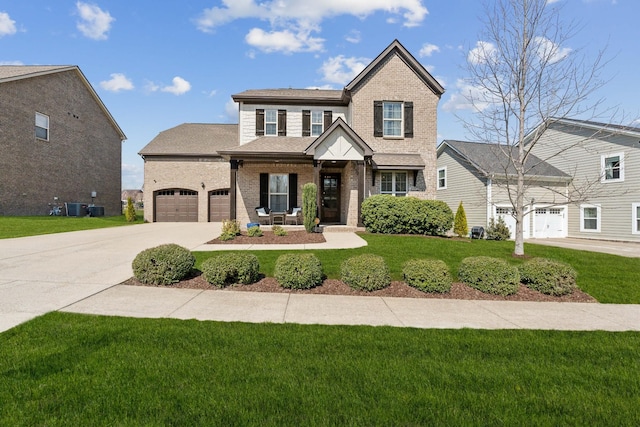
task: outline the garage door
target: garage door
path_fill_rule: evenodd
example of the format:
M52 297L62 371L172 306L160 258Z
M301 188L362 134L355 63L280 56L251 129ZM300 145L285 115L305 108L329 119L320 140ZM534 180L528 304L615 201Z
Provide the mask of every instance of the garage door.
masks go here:
M545 238L564 237L564 208L538 208L535 210L534 225L534 236L537 238Z
M165 190L157 191L155 197L155 222L198 222L198 193L192 190L176 189Z
M230 204L229 189L223 189L221 190L215 190L210 192L209 197L209 222L218 222L230 219Z
M513 209L509 207L496 207L496 218L502 218L510 231L510 238L515 239L516 226L516 222L515 218L512 213ZM528 239L529 235L529 216L525 214L523 221L523 237Z

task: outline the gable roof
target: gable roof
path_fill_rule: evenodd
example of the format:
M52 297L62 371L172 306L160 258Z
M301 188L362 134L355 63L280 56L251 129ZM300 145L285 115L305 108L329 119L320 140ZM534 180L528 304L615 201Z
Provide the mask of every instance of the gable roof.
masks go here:
M14 81L27 79L69 71L75 72L81 80L119 135L122 142L128 138L124 133L91 85L78 66L44 66L4 65L0 67L0 84Z
M450 140L444 140L438 148L437 152L438 158L447 147L448 147L465 162L486 177L515 176L517 172L509 158L508 152L517 150L517 147L495 144ZM535 156L529 153L525 166L529 171L526 175L529 177L559 179L564 179L569 180L571 177L564 172Z
M345 90L351 92L364 82L369 74L375 71L376 68L390 56L395 54L406 63L409 68L413 70L416 74L436 95L441 96L445 90L440 84L415 58L396 38L385 50L381 53L361 72L345 87Z
M622 134L628 136L640 138L640 127L626 126L614 124L608 124L599 122L584 120L561 118L560 119L550 118L551 125L558 124L563 125L580 127L602 132L617 134Z
M331 126L327 129L311 144L306 148L305 153L312 156L315 152L315 149L321 145L329 136L339 128L343 130L347 135L362 151L365 157L373 155L373 151L369 145L349 126L344 121L340 116L331 124Z
M138 154L142 156L158 155L205 156L219 156L219 151L238 145L238 124L215 124L185 123L161 132L141 150Z
M229 148L220 151L220 154L226 158L239 157L254 157L271 160L275 159L279 160L285 157L297 157L306 158L305 149L316 137L262 136L245 144Z

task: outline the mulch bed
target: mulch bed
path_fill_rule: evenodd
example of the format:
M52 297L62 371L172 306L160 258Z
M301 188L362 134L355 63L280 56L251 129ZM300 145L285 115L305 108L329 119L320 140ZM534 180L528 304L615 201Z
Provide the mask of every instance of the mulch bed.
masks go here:
M326 241L322 233L308 233L304 230L294 230L288 231L286 236L277 236L271 231L263 231L263 236L257 237L249 237L245 231L231 240L221 240L217 238L206 243L211 244L225 244L229 245L238 244L297 244L322 243Z

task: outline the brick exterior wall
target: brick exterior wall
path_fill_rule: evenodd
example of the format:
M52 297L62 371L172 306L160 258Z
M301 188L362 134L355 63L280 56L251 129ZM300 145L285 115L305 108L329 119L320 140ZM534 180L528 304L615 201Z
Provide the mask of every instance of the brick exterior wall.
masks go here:
M209 200L208 193L213 190L229 188L230 174L230 163L221 158L201 158L177 159L155 158L151 156L145 158L144 169L144 204L146 208L144 212L144 220L150 222L154 221L154 191L170 189L185 189L198 192L198 222L209 222ZM204 182L204 188L201 187Z
M57 196L60 202L91 203L91 191L98 193L94 203L105 208L105 215L121 215L121 140L119 134L75 71L68 71L0 84L0 145L2 152L0 159L0 169L2 176L0 187L0 215L47 215L49 210L48 204ZM49 141L35 138L35 112L49 115Z

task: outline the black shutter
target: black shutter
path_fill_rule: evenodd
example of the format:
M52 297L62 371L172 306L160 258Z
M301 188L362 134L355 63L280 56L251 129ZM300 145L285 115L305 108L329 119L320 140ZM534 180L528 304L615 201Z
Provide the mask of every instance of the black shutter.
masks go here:
M260 173L260 207L269 208L269 173Z
M265 134L265 114L264 109L256 109L256 136L264 136Z
M302 135L303 137L312 135L311 134L311 114L310 110L303 110L302 113Z
M293 207L297 207L297 174L293 173L289 175L289 205L288 207L290 211Z
M413 102L404 102L404 136L407 138L411 138L414 136L413 127Z
M286 110L278 110L278 136L285 136L287 135L286 126Z
M373 116L374 124L374 137L383 137L383 101L374 101L374 118Z
M333 121L332 116L332 111L324 111L324 131L326 131L331 125Z

